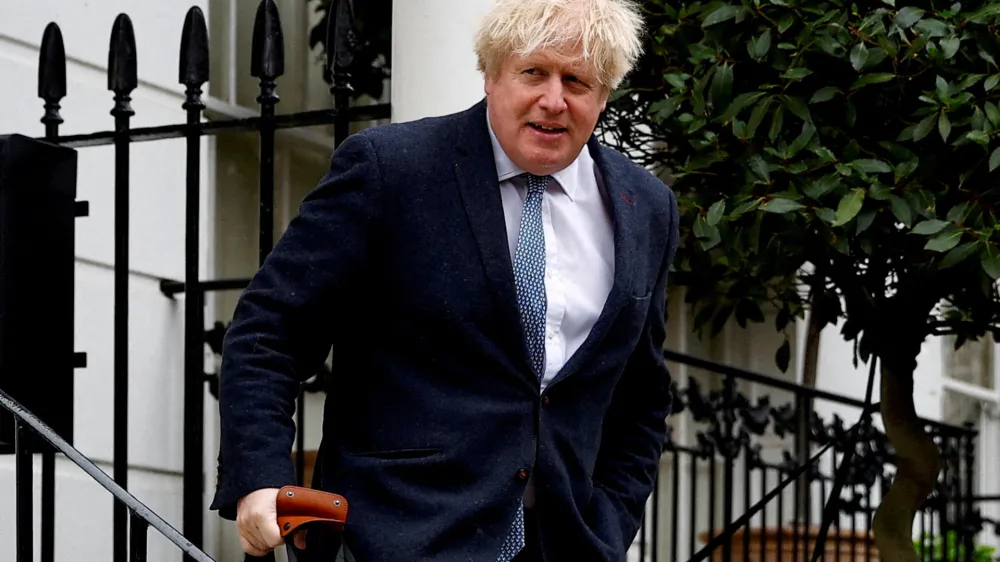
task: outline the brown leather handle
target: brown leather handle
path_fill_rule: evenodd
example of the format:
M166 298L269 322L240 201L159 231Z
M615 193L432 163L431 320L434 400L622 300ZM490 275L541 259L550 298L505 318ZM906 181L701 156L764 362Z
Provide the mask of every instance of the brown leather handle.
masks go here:
M345 498L337 494L296 486L285 486L280 489L276 503L277 511L277 519L282 537L287 537L304 525L315 523L326 525L335 530L342 530L347 521L348 505Z

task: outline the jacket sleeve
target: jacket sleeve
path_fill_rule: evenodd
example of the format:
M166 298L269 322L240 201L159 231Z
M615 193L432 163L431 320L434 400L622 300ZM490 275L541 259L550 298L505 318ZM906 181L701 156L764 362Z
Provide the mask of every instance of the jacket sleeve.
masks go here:
M636 346L627 363L604 421L602 442L593 476L594 491L589 508L588 518L595 533L615 552L628 549L638 530L646 502L652 491L659 465L666 428L666 420L672 404L671 379L663 358L663 346L666 334L665 317L667 275L675 253L678 239L678 211L675 197L670 193L667 215L669 221L666 248L653 290L646 320Z
M328 328L330 317L349 300L351 287L366 260L379 214L380 177L374 147L362 133L348 138L333 154L328 172L300 206L297 214L240 297L224 340L219 384L220 434L217 486L211 509L218 510L223 518L234 519L237 499L257 489L296 483L291 451L295 433L293 415L301 383L314 375L328 354L331 344Z

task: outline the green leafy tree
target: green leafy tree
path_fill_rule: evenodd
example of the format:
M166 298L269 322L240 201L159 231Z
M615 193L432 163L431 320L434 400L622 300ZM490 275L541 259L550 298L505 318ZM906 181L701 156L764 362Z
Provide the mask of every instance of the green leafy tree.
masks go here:
M306 0L320 16L319 22L310 30L309 48L313 49L318 45L320 49L320 56L324 58L331 45L327 45L328 26L332 11L336 9L338 2L349 1L354 15L355 33L353 37L354 55L349 71L351 75L350 82L353 89L352 98L356 99L364 94L376 100L381 98L384 92L385 79L389 77L391 66L391 34L392 0L368 0L361 2L354 0ZM328 84L332 84L332 76L328 72L323 77Z
M998 2L849 2L841 0L725 0L708 2L644 1L648 33L645 56L609 105L600 128L619 147L644 164L669 174L681 208L683 241L676 260L674 282L686 287L689 301L696 307L696 329L718 329L728 320L761 322L763 306L776 308L778 330L810 308L821 326L843 319L842 337L854 342L858 359L880 361L881 419L896 453L897 476L875 515L874 532L883 561L917 561L910 535L915 510L931 491L940 469L939 452L917 418L913 402L913 374L921 344L931 335L956 334L958 344L997 331L1000 304L995 282L1000 275L1000 224L997 217L1000 152ZM788 365L786 344L776 354L783 369Z

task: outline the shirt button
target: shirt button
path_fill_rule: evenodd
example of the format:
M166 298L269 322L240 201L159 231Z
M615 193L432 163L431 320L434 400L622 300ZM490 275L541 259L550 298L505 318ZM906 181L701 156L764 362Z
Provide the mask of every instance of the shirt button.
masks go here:
M526 469L520 469L518 472L518 478L523 481L527 480L529 475L529 471Z

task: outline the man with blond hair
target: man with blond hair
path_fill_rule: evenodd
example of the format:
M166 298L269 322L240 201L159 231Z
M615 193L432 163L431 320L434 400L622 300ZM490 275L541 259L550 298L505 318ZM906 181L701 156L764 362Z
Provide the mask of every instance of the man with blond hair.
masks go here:
M221 432L219 484L212 507L236 522L245 552L259 556L282 544L274 515L277 488L295 482L290 453L294 435L292 415L300 382L313 375L332 347L334 382L329 390L313 487L345 495L350 506L347 528L335 535L317 527L296 542L309 560L332 560L341 543L358 562L621 561L633 540L656 473L671 399L669 375L663 363L665 284L677 242L677 207L673 193L650 173L599 142L593 131L610 95L640 56L641 19L635 6L623 0L499 0L476 33L475 47L485 82L485 100L458 114L372 128L348 138L333 155L330 170L311 194L241 298L225 340L220 388Z

